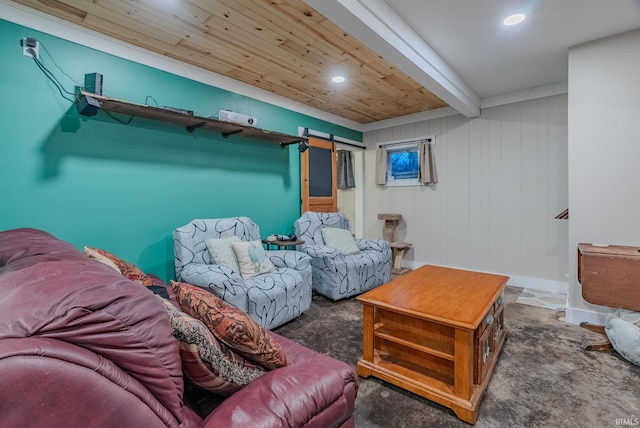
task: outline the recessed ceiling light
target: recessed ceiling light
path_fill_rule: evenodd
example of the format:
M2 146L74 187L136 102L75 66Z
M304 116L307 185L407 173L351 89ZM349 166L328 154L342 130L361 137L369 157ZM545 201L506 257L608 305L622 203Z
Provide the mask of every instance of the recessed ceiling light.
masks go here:
M345 81L345 77L341 76L333 76L331 80L335 83L343 83Z
M510 26L515 25L520 23L525 20L525 15L520 13L519 14L515 14L508 17L504 20L504 25Z

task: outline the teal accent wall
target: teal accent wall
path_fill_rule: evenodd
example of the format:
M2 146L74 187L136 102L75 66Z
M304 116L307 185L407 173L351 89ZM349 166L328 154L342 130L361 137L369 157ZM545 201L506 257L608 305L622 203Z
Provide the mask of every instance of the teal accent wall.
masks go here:
M34 36L45 46L39 50L41 61L68 91L75 92L77 85L65 73L82 84L85 73L101 72L104 76L103 94L111 97L144 104L151 95L160 106L176 106L190 109L203 116L215 115L222 108L258 117L258 127L295 135L301 126L355 140L363 140L360 132L120 58L0 19L0 204L0 231L25 226L43 229L81 248L86 245L103 248L166 280L174 277L171 231L195 218L213 218L245 215L250 217L260 226L262 235L293 232L293 221L300 215L299 153L295 145L283 149L277 144L232 137L225 139L217 134L202 130L189 134L182 127L136 118L128 125L120 124L102 111L92 118L80 117L71 101L65 100L32 59L22 55L21 38ZM128 116L116 115L126 122Z

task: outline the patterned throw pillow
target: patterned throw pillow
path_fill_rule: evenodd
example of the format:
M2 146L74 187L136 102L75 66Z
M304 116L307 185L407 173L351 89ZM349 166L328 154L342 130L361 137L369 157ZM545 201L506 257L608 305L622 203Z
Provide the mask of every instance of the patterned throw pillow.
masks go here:
M225 266L230 268L235 272L240 272L240 268L239 268L235 253L232 248L232 242L240 242L240 238L236 236L229 237L216 239L209 239L205 240L205 245L209 253L211 261L215 264Z
M274 271L275 267L272 262L268 258L260 240L254 240L256 241L232 243L232 247L238 261L241 275L244 279L249 279L257 275Z
M244 312L228 305L216 296L203 289L187 283L171 281L171 285L178 303L183 311L203 322L219 341L241 356L258 364L266 369L273 369L290 364L280 344L273 339L263 327L258 324Z
M322 229L322 234L326 245L338 249L342 254L347 255L356 254L360 252L360 251L355 242L354 238L349 230L340 228L330 228L326 227Z
M174 335L178 341L182 363L183 371L195 385L215 393L223 395L229 395L237 391L264 373L264 369L227 349L215 339L212 334L202 322L175 308L171 302L160 298L167 311Z
M124 276L133 281L139 282L146 286L150 286L153 285L151 279L135 265L125 261L114 255L104 250L94 247L84 246L84 253L88 256L104 264L113 268Z

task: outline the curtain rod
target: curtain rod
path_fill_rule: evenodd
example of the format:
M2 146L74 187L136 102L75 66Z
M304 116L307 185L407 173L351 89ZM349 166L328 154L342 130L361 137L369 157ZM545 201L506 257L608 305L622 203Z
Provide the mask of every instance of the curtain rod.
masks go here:
M314 135L310 133L308 128L304 128L303 136L315 138L333 142L363 149L365 149L365 147L364 146L337 139L334 136L334 134L329 134L329 137L327 137L319 135Z
M425 141L430 143L432 142L432 138L420 138L413 140L409 140L384 144L379 144L378 146L379 148L396 145L402 145L409 144L417 142L421 142Z

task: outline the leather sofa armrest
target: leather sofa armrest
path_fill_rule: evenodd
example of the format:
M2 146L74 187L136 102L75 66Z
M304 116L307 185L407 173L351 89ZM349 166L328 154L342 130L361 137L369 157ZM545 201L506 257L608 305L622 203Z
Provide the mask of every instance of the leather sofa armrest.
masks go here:
M204 289L219 297L226 302L234 306L243 311L248 312L248 298L245 283L239 273L234 272L229 268L225 266L200 263L190 263L181 270L179 280L195 285Z
M0 377L3 381L0 390L0 418L2 426L23 427L45 426L55 428L92 425L101 426L180 427L180 422L138 381L111 361L87 349L61 340L39 337L0 339ZM182 390L174 393L181 394Z
M205 419L203 427L240 426L254 426L279 428L285 426L297 426L318 427L339 426L353 415L358 383L354 369L347 364L311 350L271 332L270 333L283 347L292 364L266 373L229 397Z

